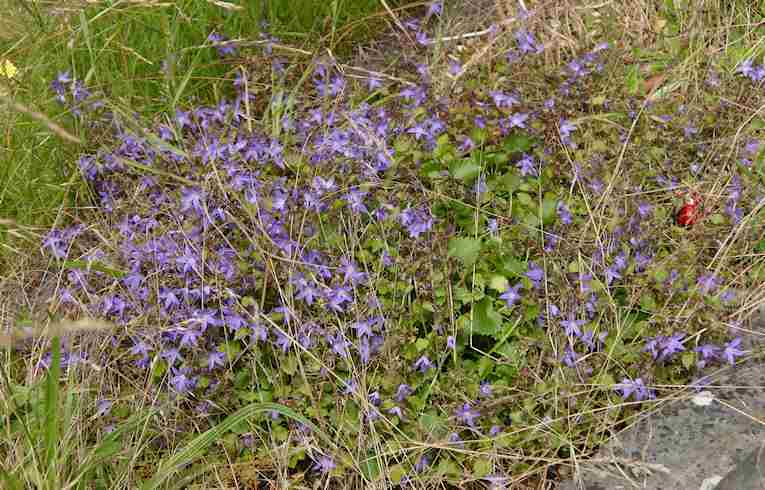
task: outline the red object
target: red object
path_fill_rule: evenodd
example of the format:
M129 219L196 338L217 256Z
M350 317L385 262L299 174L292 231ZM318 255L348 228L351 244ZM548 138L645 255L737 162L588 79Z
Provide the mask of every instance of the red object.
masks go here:
M694 193L694 196L681 207L676 217L677 224L681 226L690 226L694 224L698 221L702 214L700 208L702 202L700 196Z

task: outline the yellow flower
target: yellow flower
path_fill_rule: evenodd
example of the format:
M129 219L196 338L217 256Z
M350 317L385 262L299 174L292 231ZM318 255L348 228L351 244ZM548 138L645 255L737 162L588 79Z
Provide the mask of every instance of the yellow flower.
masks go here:
M5 59L6 60L0 60L0 77L4 77L10 79L14 78L18 71L17 67L9 60Z

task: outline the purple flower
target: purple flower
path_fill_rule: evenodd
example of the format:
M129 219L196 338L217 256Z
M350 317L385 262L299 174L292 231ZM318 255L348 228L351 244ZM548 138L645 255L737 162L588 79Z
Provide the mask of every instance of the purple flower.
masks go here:
M448 336L447 339L446 345L448 349L455 349L456 347L456 340L454 336Z
M51 84L51 89L58 95L56 97L59 102L64 103L66 99L65 100L66 85L70 84L73 80L68 70L64 72L59 72L56 77Z
M580 293L584 294L591 291L590 283L592 279L592 274L584 274L580 272L578 275L579 287Z
M718 277L713 273L707 273L698 278L697 283L699 290L702 294L708 294L714 291L720 286L720 282Z
M429 17L433 15L441 15L443 8L443 0L434 0L429 4L428 9L426 16Z
M736 68L735 73L740 73L747 77L751 76L754 70L753 67L753 63L751 59L747 58Z
M399 223L406 228L411 238L415 239L432 228L433 224L433 219L430 215L429 211L416 208L407 208L399 214Z
M721 301L725 304L728 304L736 300L736 294L734 290L729 289L722 293L720 296Z
M489 94L497 108L508 108L520 102L518 98L513 95L506 94L502 92L498 91L493 91Z
M615 279L621 279L622 277L616 264L615 264L605 269L604 273L607 286L611 284Z
M370 77L367 83L367 87L369 91L374 91L382 87L382 83L380 79L374 77Z
M543 269L537 266L534 261L528 262L528 270L525 274L527 278L531 280L535 288L538 289L542 280L544 277L544 273Z
M578 361L578 355L569 344L564 350L564 354L562 358L562 362L569 367L574 367Z
M615 385L614 389L621 392L621 396L625 401L629 396L634 395L635 400L640 401L654 398L653 390L648 389L641 378L638 378L633 381L625 377L619 384Z
M529 155L524 153L521 159L516 164L519 168L522 176L529 176L527 175L538 176L538 168L534 158Z
M556 207L557 214L563 224L568 225L573 222L573 218L571 212L563 201L559 201Z
M198 340L201 336L202 332L196 329L192 328L183 328L179 330L181 335L179 343L181 347L193 347L197 346Z
M420 473L424 471L431 463L431 456L427 454L423 454L418 460L415 464L414 467L415 472Z
M650 205L651 204L645 202L641 202L638 206L638 213L640 217L645 219L649 217L654 207Z
M608 336L608 332L603 332L598 335L597 342L595 342L594 331L590 330L584 332L579 339L581 343L585 344L590 352L594 352L603 346L605 338Z
M510 478L506 476L499 474L494 474L483 477L483 480L487 481L489 484L488 490L504 490L508 487L505 486L510 483Z
M414 363L414 368L424 374L429 370L435 367L428 357L423 355Z
M366 321L361 321L351 324L351 328L355 329L357 337L370 336L372 335L372 331L371 327L375 324L373 321L368 320Z
M461 71L462 70L462 66L459 61L451 59L448 62L448 73L453 76L457 76Z
M409 395L413 393L412 387L407 384L400 384L397 389L395 397L396 401L401 402L405 400Z
M572 132L578 128L576 126L564 119L561 119L559 125L559 133L564 144L569 144L571 140L570 136Z
M314 465L312 467L314 470L324 474L328 474L329 473L336 468L336 464L330 456L324 455L320 455L315 461Z
M388 411L389 414L397 416L399 419L403 420L404 418L402 409L399 406L395 406L391 408Z
M705 344L695 348L694 351L700 355L701 359L697 363L697 368L700 369L704 368L709 361L717 359L721 348L713 344Z
M225 365L226 355L225 353L219 350L216 350L209 353L207 361L208 363L208 370L211 371L217 367L221 367Z
M332 351L343 358L348 358L350 354L348 350L349 343L341 332L338 332L335 336L329 335L326 338L327 343L331 346Z
M417 124L406 130L407 134L414 134L415 140L419 141L422 138L427 138L428 134L427 129L424 124Z
M267 341L268 337L268 331L266 327L259 323L255 323L257 324L251 325L252 332L250 338L250 342L255 342L255 343Z
M449 442L454 445L458 447L462 448L464 447L464 443L460 437L459 436L457 432L452 432L449 437Z
M209 34L207 40L210 42L216 44L216 49L220 57L223 57L228 55L232 55L236 53L236 47L234 43L228 41L228 38L214 31Z
M276 338L274 341L275 345L284 353L288 352L291 345L291 339L280 330L276 330L276 335L275 333Z
M513 287L509 288L509 289L499 296L499 298L505 300L508 307L512 307L517 301L521 299L521 295L518 292L522 285L520 282Z
M186 212L189 210L193 210L200 215L203 214L203 204L205 197L205 193L201 190L197 188L193 188L183 187L181 190L181 211Z
M132 355L137 355L148 356L148 353L153 349L147 344L141 340L134 340L134 343L129 352Z
M105 399L101 399L97 404L96 416L100 418L105 416L109 414L111 410L112 406L112 402Z
M735 365L735 358L744 355L745 352L738 349L738 346L741 344L742 340L739 336L731 341L725 344L722 356L724 358L727 360L730 365Z
M369 396L369 401L372 405L377 406L379 406L382 401L381 397L378 391L373 391Z
M685 337L685 333L680 332L673 335L665 339L662 344L662 350L657 360L661 361L670 359L676 353L686 350L681 340Z
M345 308L344 304L349 303L353 303L353 298L351 294L352 290L350 286L335 286L327 289L324 296L327 302L327 307L332 310L338 312L343 312Z
M479 392L480 396L485 397L491 397L493 393L492 387L490 383L487 381L485 381L480 383L479 388Z
M525 54L528 53L535 53L537 54L543 51L543 46L537 42L536 38L531 33L524 29L520 29L515 32L515 38L520 52Z
M526 122L529 117L529 113L516 113L508 118L508 128L526 128Z
M67 228L51 230L46 236L42 243L42 248L49 248L54 256L58 258L62 258L66 257L69 249L73 240L81 233L84 228L82 225L78 225Z
M196 379L187 376L188 371L184 369L180 369L172 368L172 375L170 379L170 383L173 389L179 393L185 393L192 390L196 385Z
M702 359L705 360L715 359L720 351L720 347L713 344L705 344L695 348L694 351L700 354Z
M343 284L351 283L352 285L363 284L366 280L366 274L358 270L355 263L351 260L345 257L342 257L340 270L344 273Z
M426 46L428 45L430 41L427 35L427 33L421 30L418 30L415 34L415 39L418 44L422 46Z
M566 336L570 337L573 336L580 337L582 334L580 328L587 322L584 320L579 320L575 319L573 314L569 314L569 319L560 321L561 326L564 328Z
M183 362L183 359L178 349L176 348L171 348L164 350L160 353L160 357L166 360L169 366L173 366L177 361Z
M344 395L348 395L356 393L358 390L358 384L356 380L352 378L348 380L343 382L344 388L343 393Z
M492 235L496 235L498 233L498 229L499 229L497 220L493 218L489 218L487 225L487 228Z
M466 403L454 413L458 420L465 423L471 427L475 427L475 421L480 417L480 413L474 409L472 404L469 402Z

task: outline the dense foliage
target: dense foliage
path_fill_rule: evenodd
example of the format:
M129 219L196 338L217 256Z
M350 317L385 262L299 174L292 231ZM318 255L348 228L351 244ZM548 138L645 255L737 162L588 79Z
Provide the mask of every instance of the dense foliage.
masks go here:
M42 245L63 273L53 304L60 315L106 318L116 324L109 359L89 359L134 379L145 379L155 405L185 408L196 426L214 423L223 415L250 401L276 402L293 408L332 436L334 446L321 441L306 427L273 413L243 425L225 443L242 461L259 460L288 445L287 465L296 476L308 469L315 477L437 481L482 480L498 487L509 478L546 468L546 461L593 449L638 406L700 377L711 366L734 362L745 353L736 332L740 291L764 277L762 268L741 267L762 232L764 176L759 141L731 133L744 121L736 104L747 104L737 87L751 82L710 71L701 105L689 106L670 92L642 93L633 72L623 73L624 53L602 42L558 67L545 64L543 46L528 26L512 31L513 46L501 57L478 65L466 55L433 58L425 21L408 22L423 61L395 79L362 77L343 72L334 59L322 58L307 64L287 63L270 53L270 73L232 62L227 96L214 106L180 108L149 128L87 91L81 81L62 73L51 88L83 123L107 129L115 144L82 156L77 163L96 210L79 212L78 223L51 230ZM704 218L691 227L676 226L673 213L692 190L704 196ZM105 425L118 426L128 404L120 393L104 391L97 412ZM89 368L88 353L73 336L65 345L63 366ZM221 56L235 59L238 50L219 33L208 39ZM760 83L762 69L747 62L738 71ZM191 422L179 420L179 430L189 430Z

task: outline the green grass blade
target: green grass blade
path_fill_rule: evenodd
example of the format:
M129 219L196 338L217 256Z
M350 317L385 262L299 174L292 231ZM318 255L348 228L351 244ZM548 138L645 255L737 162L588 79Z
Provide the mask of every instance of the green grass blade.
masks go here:
M4 470L0 467L0 480L2 483L2 487L8 490L24 490L24 487L21 481L17 478Z
M157 413L157 409L149 409L145 412L132 415L129 419L119 425L115 430L104 437L99 444L92 448L85 461L82 462L80 472L71 483L75 483L84 478L90 473L97 469L97 467L116 454L124 447L125 443L122 439L123 436L131 434L140 426L144 424Z
M221 423L199 435L184 448L178 451L162 463L157 470L156 475L152 479L141 486L141 490L153 490L160 487L164 482L179 470L182 466L192 462L203 455L206 449L232 428L261 413L273 411L306 425L316 434L334 447L332 439L306 418L287 407L280 404L264 402L265 403L254 403L244 407L229 416Z
M59 382L61 370L61 354L60 337L56 336L51 340L51 363L46 381L44 404L45 413L44 418L45 425L44 432L44 445L46 453L45 460L50 488L54 488L53 483L56 477L55 466L59 436L58 414Z

